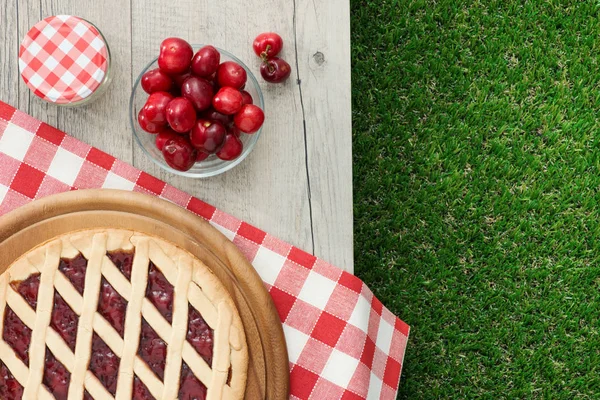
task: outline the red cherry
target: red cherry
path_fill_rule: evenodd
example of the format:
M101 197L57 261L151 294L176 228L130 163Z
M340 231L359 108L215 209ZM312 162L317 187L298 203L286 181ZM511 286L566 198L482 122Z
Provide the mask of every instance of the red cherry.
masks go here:
M205 120L198 120L194 126L190 134L190 140L193 146L202 151L209 153L215 153L220 147L222 145L227 132L224 126L218 122L214 122Z
M258 106L251 104L243 105L239 112L235 114L234 119L234 124L243 132L251 134L256 132L262 126L265 117L263 112Z
M167 122L166 110L168 105L174 98L170 93L164 92L155 92L149 96L143 108L146 118L149 122L154 123L165 126Z
M241 154L243 149L243 145L240 139L236 135L232 134L227 134L225 138L223 146L216 154L220 159L228 161L236 159Z
M253 104L253 99L249 92L248 92L245 90L241 90L240 92L242 95L243 100L243 104Z
M188 78L192 76L192 72L188 71L181 74L173 75L171 77L174 82L175 86L178 90L182 85L184 81Z
M197 153L196 162L200 162L204 160L209 157L210 154L202 151L198 151Z
M260 70L262 77L268 82L275 83L279 83L284 81L290 76L291 72L291 67L285 60L275 57L262 63Z
M193 57L191 67L194 74L200 77L207 78L214 74L216 72L220 62L220 54L215 47L209 45L201 48Z
M219 122L224 126L226 127L230 125L233 121L233 116L231 115L226 115L221 113L217 111L212 108L209 109L201 113L201 117L210 121L214 121Z
M229 128L228 133L231 134L232 134L239 138L241 136L242 132L237 126L233 125Z
M191 45L184 40L179 38L167 38L161 43L158 61L159 68L166 74L180 74L188 70L190 66L193 53Z
M181 87L182 96L191 101L197 111L202 111L207 109L211 106L212 98L214 94L212 84L206 80L195 76L191 76L184 81Z
M144 108L143 108L139 111L138 116L138 122L141 128L145 131L152 134L155 134L161 131L164 127L164 125L160 124L153 123L148 121L144 112Z
M166 116L167 121L173 130L180 133L183 133L191 130L196 120L196 112L191 101L184 97L179 97L174 99L167 105Z
M177 170L182 171L186 171L190 169L196 161L197 151L191 144L187 138L183 136L178 136L170 138L166 141L162 150L163 155L168 165Z
M161 91L168 92L172 89L173 85L173 81L170 76L166 74L159 69L154 69L147 72L142 76L141 81L141 85L144 91L150 94Z
M243 98L241 93L237 90L231 87L222 87L217 93L214 97L212 101L213 106L215 110L223 114L229 115L234 114L239 111L241 107L243 102Z
M234 62L230 61L226 61L219 65L217 72L217 78L218 84L222 87L229 86L234 88L239 89L246 83L247 78L247 74L244 68L238 64Z
M156 136L155 143L158 150L162 151L163 148L166 142L170 139L174 137L179 136L179 134L171 129L172 128L165 128L163 131L159 132Z
M215 74L208 78L207 78L209 81L213 85L213 89L215 93L220 89L220 87L217 81L216 74Z
M283 41L280 35L276 33L272 32L265 32L267 33L262 33L257 36L253 43L253 49L257 56L263 58L263 60L274 57L282 50L283 45Z

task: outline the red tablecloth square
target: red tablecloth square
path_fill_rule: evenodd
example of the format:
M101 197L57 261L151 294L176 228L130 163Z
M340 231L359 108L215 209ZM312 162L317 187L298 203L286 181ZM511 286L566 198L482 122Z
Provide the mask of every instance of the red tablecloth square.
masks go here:
M21 164L12 182L11 187L16 191L30 198L34 198L45 176L41 171L26 164Z
M95 148L92 148L87 155L86 159L92 163L105 169L110 170L115 161L115 158Z
M323 312L316 324L311 335L313 337L332 347L334 347L338 341L347 323L344 321L326 312Z

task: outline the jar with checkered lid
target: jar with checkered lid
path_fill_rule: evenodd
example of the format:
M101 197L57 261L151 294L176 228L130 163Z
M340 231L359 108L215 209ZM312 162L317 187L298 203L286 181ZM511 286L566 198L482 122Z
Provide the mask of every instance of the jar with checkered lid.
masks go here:
M41 99L62 106L76 106L85 104L99 97L104 91L111 80L110 67L111 62L109 48L101 32L91 23L79 17L67 15L49 16L35 24L24 37L19 49L19 67L22 78L32 92Z

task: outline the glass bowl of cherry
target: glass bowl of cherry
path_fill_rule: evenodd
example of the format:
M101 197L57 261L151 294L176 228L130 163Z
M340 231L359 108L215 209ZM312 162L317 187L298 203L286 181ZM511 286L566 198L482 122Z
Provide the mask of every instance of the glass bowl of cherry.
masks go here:
M215 176L231 169L243 161L250 153L260 137L264 120L264 99L256 77L242 61L227 51L208 45L191 45L179 38L168 38L162 42L159 56L148 64L140 74L134 85L130 100L130 120L135 140L147 156L163 169L181 176L200 178Z

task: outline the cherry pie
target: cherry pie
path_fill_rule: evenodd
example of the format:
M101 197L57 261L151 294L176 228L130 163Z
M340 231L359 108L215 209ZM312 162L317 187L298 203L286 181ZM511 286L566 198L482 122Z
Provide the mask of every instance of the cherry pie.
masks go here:
M136 232L121 230L88 230L61 236L36 248L16 261L0 278L0 400L27 399L243 399L248 363L247 347L242 323L233 301L221 283L202 262L187 252L161 239Z

